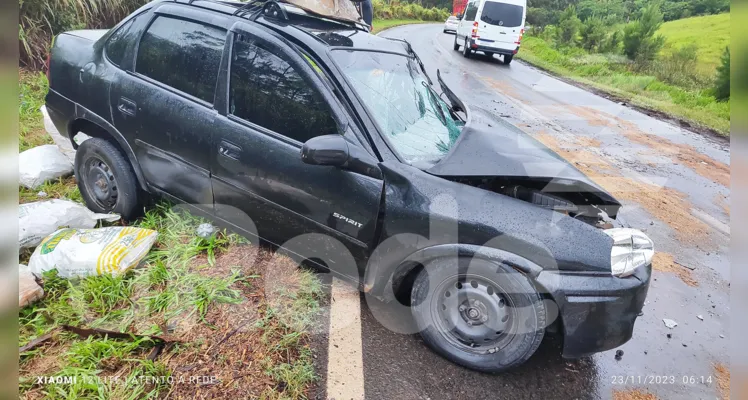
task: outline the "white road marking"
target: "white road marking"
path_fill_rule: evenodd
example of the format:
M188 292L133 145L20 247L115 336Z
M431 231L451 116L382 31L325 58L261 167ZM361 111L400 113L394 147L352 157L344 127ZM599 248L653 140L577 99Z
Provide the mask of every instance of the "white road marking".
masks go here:
M361 324L360 292L349 284L333 277L331 296L329 338L327 376L327 399L345 400L352 399L356 400L364 399L364 387Z

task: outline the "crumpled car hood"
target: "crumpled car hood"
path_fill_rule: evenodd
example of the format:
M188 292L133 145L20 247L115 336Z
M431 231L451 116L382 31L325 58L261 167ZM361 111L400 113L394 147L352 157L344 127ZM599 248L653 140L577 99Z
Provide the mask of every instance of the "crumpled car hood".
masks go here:
M597 203L617 206L621 205L615 198L567 161L525 132L484 109L471 106L470 119L450 151L445 157L425 171L436 176L447 177L498 177L539 179L547 182L546 190L554 192L572 192L590 194L597 198Z

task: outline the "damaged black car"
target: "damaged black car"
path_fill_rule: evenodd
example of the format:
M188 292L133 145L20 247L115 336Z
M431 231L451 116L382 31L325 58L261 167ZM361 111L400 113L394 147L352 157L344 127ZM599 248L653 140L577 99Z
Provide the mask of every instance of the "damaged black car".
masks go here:
M50 90L45 102L53 122L76 146L75 174L85 203L95 212L116 212L132 220L154 196L185 204L246 235L258 237L358 285L362 291L382 299L407 303L425 342L438 353L464 367L495 373L519 365L534 353L548 330L562 334L564 357L579 357L617 347L629 340L649 286L653 245L645 233L615 223L621 203L572 165L516 127L476 105L465 104L437 74L434 82L407 42L372 36L360 21L322 16L290 3L193 0L151 2L110 30L69 31L56 37L49 63ZM88 139L74 140L81 131Z

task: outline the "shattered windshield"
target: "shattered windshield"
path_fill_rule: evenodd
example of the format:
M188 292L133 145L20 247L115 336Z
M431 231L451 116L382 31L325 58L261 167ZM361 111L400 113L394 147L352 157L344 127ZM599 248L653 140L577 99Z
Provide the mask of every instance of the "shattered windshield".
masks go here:
M436 163L451 149L460 133L463 123L453 117L449 106L438 95L421 72L415 58L389 53L348 50L336 50L332 52L338 64L368 109L370 114L400 156L410 163Z

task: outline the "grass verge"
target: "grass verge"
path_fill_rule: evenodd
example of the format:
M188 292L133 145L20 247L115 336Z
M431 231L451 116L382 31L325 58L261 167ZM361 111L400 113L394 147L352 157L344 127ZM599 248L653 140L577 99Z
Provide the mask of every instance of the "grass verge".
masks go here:
M135 225L159 231L159 238L143 266L120 276L95 276L77 279L61 279L53 271L46 273L43 280L46 297L33 305L19 310L19 344L23 345L62 324L104 329L137 334L132 340L103 337L82 339L67 332L59 332L41 346L21 354L19 369L21 398L157 398L169 395L176 398L303 398L316 378L308 339L320 306L322 287L314 273L299 268L292 260L251 244L238 235L219 232L209 240L195 236L197 226L204 221L166 205L160 205L149 212ZM157 343L139 335L160 335L170 340L158 358L153 356ZM56 377L76 377L73 382L36 383L37 376Z
M398 26L412 24L437 23L434 21L425 21L413 19L389 19L385 20L381 19L374 19L372 23L373 25L372 34L376 34L384 30Z
M601 54L591 55L586 54L568 55L554 48L545 41L536 37L525 37L517 57L559 76L568 78L626 101L636 106L657 111L685 121L694 126L711 130L725 136L729 136L730 126L730 102L717 102L707 90L688 90L661 82L656 77L636 74L628 71L621 57Z

